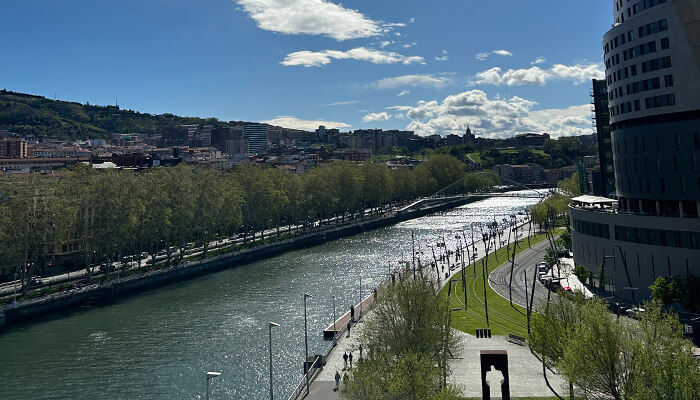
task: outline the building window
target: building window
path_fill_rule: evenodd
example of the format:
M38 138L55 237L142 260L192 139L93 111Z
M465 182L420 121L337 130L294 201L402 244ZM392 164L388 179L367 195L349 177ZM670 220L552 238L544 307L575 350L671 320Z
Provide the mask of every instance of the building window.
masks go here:
M671 75L665 75L664 78L665 87L670 87L674 85L673 78L673 76Z
M669 38L662 38L660 42L661 46L661 49L667 49L670 47Z

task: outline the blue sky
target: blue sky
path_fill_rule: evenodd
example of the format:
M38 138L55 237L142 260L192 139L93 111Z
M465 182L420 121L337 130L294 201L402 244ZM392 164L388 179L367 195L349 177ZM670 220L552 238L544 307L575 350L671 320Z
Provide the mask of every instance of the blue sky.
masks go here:
M421 135L462 133L468 124L480 136L503 137L525 132L549 132L555 136L592 133L588 92L591 78L603 77L601 41L613 18L612 0L563 1L559 0L348 0L344 2L325 0L5 0L0 3L0 88L91 104L114 104L117 98L120 107L143 112L218 118L222 120L263 121L294 128L315 129L320 123L343 130L369 128L410 129Z

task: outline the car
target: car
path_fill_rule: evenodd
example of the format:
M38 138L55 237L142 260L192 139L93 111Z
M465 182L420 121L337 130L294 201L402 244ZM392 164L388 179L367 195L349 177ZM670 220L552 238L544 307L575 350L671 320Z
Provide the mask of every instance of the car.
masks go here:
M568 286L563 286L562 289L563 292L567 293L571 293L573 292L571 288Z
M40 279L39 278L41 277L33 276L30 280L30 284L33 285L42 285L43 283L44 282Z
M617 314L626 313L627 310L631 307L627 305L622 303L616 302L612 302L608 304L608 309L612 312Z
M631 308L626 310L626 313L628 317L632 318L637 319L641 318L641 315L646 311L642 308L638 307L633 307Z

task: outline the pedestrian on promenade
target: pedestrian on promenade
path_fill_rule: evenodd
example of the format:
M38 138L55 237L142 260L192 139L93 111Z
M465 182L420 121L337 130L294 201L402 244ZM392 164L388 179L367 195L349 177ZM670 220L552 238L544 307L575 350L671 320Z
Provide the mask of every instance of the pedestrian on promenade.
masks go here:
M344 352L343 358L344 360L344 364L346 368L347 366L348 360L348 356L347 352Z
M351 304L350 309L351 316L350 320L353 321L354 321L355 317L354 319L354 308Z
M352 352L350 352L348 356L349 363L351 368L352 368L352 364L353 358Z
M337 391L339 388L340 381L341 377L338 370L336 370L335 379L336 385L334 391Z
M361 343L359 346L360 359L362 359L362 356L363 348Z
M349 338L350 336L351 322L352 321L348 321L347 326L347 337Z

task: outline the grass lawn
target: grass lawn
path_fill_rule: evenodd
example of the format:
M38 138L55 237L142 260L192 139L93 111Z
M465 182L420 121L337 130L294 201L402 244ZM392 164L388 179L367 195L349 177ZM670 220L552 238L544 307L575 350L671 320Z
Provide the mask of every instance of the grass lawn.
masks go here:
M558 398L556 397L511 397L512 400L558 400ZM481 400L481 398L464 398L464 400Z
M487 328L483 300L484 294L481 265L481 258L476 262L476 277L473 273L473 264L465 268L467 280L467 311L461 310L452 312L451 326L456 329L474 335L476 329ZM516 305L511 306L509 301L496 293L486 281L486 288L489 310L489 318L492 335L506 335L510 333L525 337L527 337L527 320L524 308ZM464 292L462 288L460 273L454 276L461 281L452 284L453 285L449 308L463 307L464 299ZM497 250L498 256L498 263L494 254L490 253L487 260L488 274L499 266L507 261L507 246ZM536 234L530 240L531 246L547 239L545 234ZM520 241L521 247L516 251L516 255L527 248L527 239ZM441 289L441 296L447 296L448 287Z

